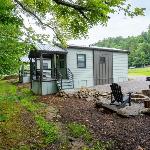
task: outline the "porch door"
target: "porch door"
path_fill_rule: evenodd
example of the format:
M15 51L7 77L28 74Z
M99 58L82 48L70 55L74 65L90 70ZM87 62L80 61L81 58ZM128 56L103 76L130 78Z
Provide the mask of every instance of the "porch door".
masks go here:
M63 55L58 55L57 58L57 69L59 70L63 77L63 79L66 79L67 77L67 68L66 59L66 55L61 54Z
M95 85L98 85L109 84L113 82L113 75L112 60L112 52L96 51L94 51L94 81Z

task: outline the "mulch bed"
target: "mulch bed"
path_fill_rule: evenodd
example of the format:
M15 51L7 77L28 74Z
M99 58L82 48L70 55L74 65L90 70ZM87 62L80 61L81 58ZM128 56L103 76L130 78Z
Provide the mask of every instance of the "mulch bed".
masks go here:
M64 100L63 98L55 96L56 95L52 95L50 96L44 96L40 98L40 102L41 101L48 104L49 105L54 106L58 108L61 116L62 116L59 121L63 122L64 123L68 122L73 121L79 122L85 124L90 128L94 135L96 139L101 140L108 141L110 140L115 141L114 148L112 149L117 150L136 150L137 146L141 146L144 150L150 150L150 116L142 115L144 116L139 116L128 118L124 118L120 117L114 113L109 112L102 109L98 109L94 107L94 102L90 101L88 102L84 100L72 98L68 98Z

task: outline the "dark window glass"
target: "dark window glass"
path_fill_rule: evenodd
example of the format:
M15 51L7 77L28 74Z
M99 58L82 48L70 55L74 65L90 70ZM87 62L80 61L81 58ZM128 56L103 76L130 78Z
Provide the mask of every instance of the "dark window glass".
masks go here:
M60 68L64 68L65 67L65 63L64 60L60 60Z
M48 69L48 63L43 63L43 70L46 69Z
M105 63L105 57L100 57L100 62L101 64Z
M77 54L77 68L86 68L86 55L84 54Z

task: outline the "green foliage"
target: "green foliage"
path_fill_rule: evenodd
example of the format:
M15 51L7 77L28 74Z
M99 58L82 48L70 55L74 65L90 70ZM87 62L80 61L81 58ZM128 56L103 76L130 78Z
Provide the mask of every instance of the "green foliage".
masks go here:
M54 123L50 122L52 123L47 122L42 116L36 115L35 118L37 124L42 132L44 133L45 137L45 143L48 144L53 143L57 141L59 135L59 131L57 127Z
M140 67L145 65L149 65L150 63L150 26L147 32L143 32L141 35L134 37L122 38L124 37L109 38L105 39L94 44L94 45L98 46L118 48L121 49L125 49L130 51L129 58L129 66L133 66Z
M91 133L89 132L88 128L84 125L83 125L76 123L70 123L68 126L69 132L71 135L72 136L76 138L80 138L81 137L86 141L91 141L92 139Z
M23 34L22 30L21 32L21 27L23 24L22 19L15 15L15 11L14 10L15 6L11 0L1 0L0 5L0 75L10 74L15 73L17 72L20 64L19 62L19 58L24 55L26 54L27 50L27 44L26 44L23 42L21 42L21 37Z

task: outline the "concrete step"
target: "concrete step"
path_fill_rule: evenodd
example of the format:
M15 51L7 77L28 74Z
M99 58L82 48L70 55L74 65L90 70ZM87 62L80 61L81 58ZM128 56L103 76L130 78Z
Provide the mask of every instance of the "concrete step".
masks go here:
M68 89L73 89L73 84L70 80L66 79L63 79L62 82L62 88L63 90ZM60 90L61 88L61 81L57 81L57 85Z

